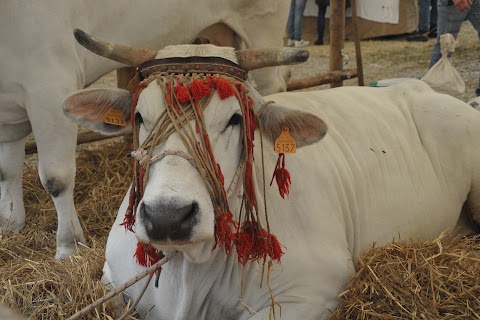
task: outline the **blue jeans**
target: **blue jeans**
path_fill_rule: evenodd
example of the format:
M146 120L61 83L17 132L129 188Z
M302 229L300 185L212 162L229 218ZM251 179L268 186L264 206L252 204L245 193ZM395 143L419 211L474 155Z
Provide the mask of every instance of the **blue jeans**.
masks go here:
M433 27L437 25L437 0L418 0L419 16L418 31L422 31L424 32L428 31Z
M287 23L287 30L289 39L299 41L302 39L302 27L303 15L305 8L306 4L306 0L292 0Z
M461 26L465 20L470 21L477 32L480 39L480 0L475 0L469 10L465 12L458 11L454 5L447 6L448 0L438 0L438 13L437 36L437 40L435 46L433 47L430 65L431 68L441 57L440 44L440 35L447 33L451 33L456 39L460 30ZM480 96L480 77L476 94Z

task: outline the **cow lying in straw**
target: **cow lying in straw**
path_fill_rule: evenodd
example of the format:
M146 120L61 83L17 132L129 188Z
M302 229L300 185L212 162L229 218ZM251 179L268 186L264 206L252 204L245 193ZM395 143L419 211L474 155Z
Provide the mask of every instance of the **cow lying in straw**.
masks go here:
M84 90L70 96L64 102L64 113L77 123L99 131L122 130L108 121L134 126L134 182L122 205L108 240L104 270L106 280L115 288L143 269L137 264L150 265L164 252L180 251L163 269L156 289L152 282L138 306L139 314L156 319L266 319L273 313L285 319L324 319L337 304L337 297L354 273L355 257L375 244L382 245L396 238L421 240L432 238L461 224L465 232L471 229L461 208L466 204L474 221L480 222L480 114L465 103L433 91L421 81L414 81L383 89L354 87L308 92L275 94L263 98L245 80L246 69L305 61L304 51L257 52L245 51L202 45L166 47L139 68L140 82L134 94L125 91L108 89ZM77 36L85 46L96 53L114 56L115 44L99 42L78 30ZM127 295L135 299L144 283L128 288ZM136 54L132 47L127 53Z

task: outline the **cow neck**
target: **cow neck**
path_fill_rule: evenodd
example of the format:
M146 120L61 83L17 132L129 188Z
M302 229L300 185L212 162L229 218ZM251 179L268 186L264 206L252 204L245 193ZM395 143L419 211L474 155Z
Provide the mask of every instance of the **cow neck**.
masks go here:
M198 170L210 195L214 207L215 219L214 236L215 240L212 250L219 247L229 256L236 250L238 262L244 267L248 262L256 261L260 262L273 261L279 262L284 253L283 248L274 234L270 232L266 204L264 210L266 226L262 226L255 190L253 171L253 144L256 125L256 115L253 111L253 102L241 78L223 73L212 74L207 72L182 74L177 72L166 74L157 63L155 67L149 66L148 70L156 70L137 85L132 103L131 118L133 124L135 157L133 169L134 181L130 194L130 202L122 225L132 232L137 208L142 198L148 179L150 164L168 155L180 156L187 160ZM216 90L221 100L234 96L238 100L241 107L243 120L243 154L233 180L241 179L243 187L242 201L238 220L234 220L234 216L229 207L228 195L224 187L224 177L219 164L216 162L208 133L206 129L203 113ZM143 143L139 145L139 124L134 115L140 92L153 80L161 87L166 109L159 117ZM160 253L148 244L139 243L135 254L139 263L148 267L160 258ZM181 139L187 152L168 150L158 155L153 154L154 148L162 143L175 131ZM195 129L191 125L192 119L195 124ZM231 183L229 190L233 188Z

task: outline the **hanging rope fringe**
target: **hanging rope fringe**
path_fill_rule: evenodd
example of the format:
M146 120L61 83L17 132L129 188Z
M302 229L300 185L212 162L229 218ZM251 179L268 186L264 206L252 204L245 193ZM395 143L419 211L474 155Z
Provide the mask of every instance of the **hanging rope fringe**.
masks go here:
M152 160L151 152L158 145L165 141L171 133L176 132L180 135L191 158L189 161L197 168L210 194L215 209L214 245L212 250L220 247L229 256L236 250L238 262L244 266L249 262L271 260L280 262L284 248L270 230L262 227L256 196L253 171L255 130L256 126L255 115L252 109L253 103L243 83L232 78L209 75L205 76L195 75L190 77L158 76L141 82L134 95L135 106L142 89L151 81L155 79L162 88L167 109L161 116L141 146L138 146L138 123L133 122L134 128L134 141L137 149L130 155L135 159L134 172L134 183L130 192L129 205L122 224L127 229L133 231L137 207L142 198L150 164ZM213 94L215 88L221 100L234 96L239 100L242 111L244 128L243 149L244 153L239 167L243 167L244 213L242 221L236 221L229 207L227 194L225 190L223 173L215 159L203 116L203 110L208 104ZM149 244L138 243L135 256L139 264L147 266L158 260L160 253ZM289 192L290 178L282 157L281 166L279 157L275 173L282 197ZM135 108L132 104L132 121ZM268 222L267 212L265 208L265 217ZM194 119L194 127L189 126Z

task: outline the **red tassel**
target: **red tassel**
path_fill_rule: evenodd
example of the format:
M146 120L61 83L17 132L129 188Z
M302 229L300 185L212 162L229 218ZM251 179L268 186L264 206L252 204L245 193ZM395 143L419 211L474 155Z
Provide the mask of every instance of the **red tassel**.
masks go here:
M140 241L137 245L137 248L135 253L134 256L137 260L137 263L145 267L149 267L159 261L159 254L157 250L152 245L148 244L140 243Z
M216 209L215 215L216 219L214 228L215 244L212 250L213 250L218 246L223 247L227 255L231 255L231 250L236 241L236 234L232 231L237 228L237 224L235 220L233 220L233 214L230 212L223 212L223 213Z
M204 97L209 95L211 91L211 90L208 85L205 85L204 82L197 79L194 79L188 87L188 89L191 95L194 99L199 100Z
M288 196L291 184L291 180L289 172L285 167L285 155L282 153L280 153L277 162L270 184L270 187L272 184L275 177L279 190L279 192L282 198L285 198L285 196Z
M174 88L174 92L177 99L179 103L184 104L190 101L190 96L187 87L180 83L178 83Z
M253 229L244 229L238 233L237 236L235 246L236 244L237 258L238 262L244 267L249 260L250 262L250 257L252 253L253 249Z
M234 95L235 91L233 85L228 81L224 79L220 78L218 78L216 84L216 88L221 100L223 100Z
M135 92L133 96L131 107L130 123L133 125L134 124L134 120L135 110L138 100L141 91L149 84L145 82L141 82L137 87Z
M215 78L212 76L207 76L205 80L206 83L211 89L215 89L216 87L216 78Z
M282 250L282 246L274 234L269 234L268 237L268 256L269 256L271 260L275 261L278 263L280 263L281 258L285 252Z
M124 228L130 231L133 231L133 226L135 222L135 216L133 212L133 210L135 202L135 190L134 186L130 189L129 200L129 204L126 211L123 222L119 225L126 227Z
M258 227L254 229L256 230L254 240L255 238L253 249L253 253L252 258L255 260L262 260L266 259L268 252L269 246L268 242L267 233L265 229Z
M253 261L264 260L269 254L269 241L266 230L262 228L256 223L248 221L243 224L242 230L238 232L237 237L236 245L238 260L244 267L247 262Z
M245 87L244 87L243 83L242 83L238 81L237 80L234 84L234 85L238 92L243 93L245 91Z

